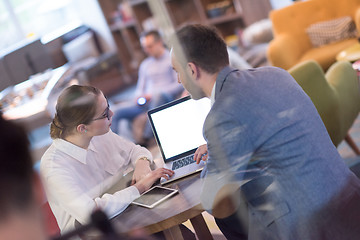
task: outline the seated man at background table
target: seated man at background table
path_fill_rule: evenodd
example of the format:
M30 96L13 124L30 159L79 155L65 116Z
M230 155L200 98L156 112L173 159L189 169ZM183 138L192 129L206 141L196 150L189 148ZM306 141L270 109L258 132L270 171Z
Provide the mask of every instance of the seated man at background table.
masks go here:
M146 113L148 110L173 100L183 92L183 87L176 82L176 75L172 68L169 51L164 44L158 31L154 30L151 31L142 33L140 40L141 45L143 49L148 56L140 65L137 84L135 94L135 99L125 103L121 103L120 107L115 109L113 118L112 131L121 135L119 127L119 121L123 119L131 120L143 113ZM144 138L151 138L152 134L151 127L147 121L144 133Z
M178 79L195 100L206 96L211 99L212 107L205 121L203 130L207 145L200 146L194 156L198 162L207 153L207 163L204 173L204 186L201 195L203 207L215 216L218 226L228 239L339 239L360 239L360 180L352 173L338 154L316 109L310 99L292 77L283 68L267 67L245 70L238 70L230 67L225 43L215 29L202 25L188 25L177 31L171 54L173 66L178 75Z

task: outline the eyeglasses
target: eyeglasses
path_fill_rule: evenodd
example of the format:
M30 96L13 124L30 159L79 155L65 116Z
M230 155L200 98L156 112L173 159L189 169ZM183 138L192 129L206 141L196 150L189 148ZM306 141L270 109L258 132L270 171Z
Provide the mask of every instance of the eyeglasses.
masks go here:
M107 103L107 107L101 117L93 119L93 121L100 120L106 118L109 120L110 120L109 111L110 111L109 107L109 103Z

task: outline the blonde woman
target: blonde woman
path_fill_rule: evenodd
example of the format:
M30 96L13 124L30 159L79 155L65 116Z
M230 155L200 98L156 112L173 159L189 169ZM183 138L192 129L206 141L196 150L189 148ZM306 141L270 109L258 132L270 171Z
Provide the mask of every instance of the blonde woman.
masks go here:
M109 108L108 102L101 91L94 87L74 85L64 90L58 98L56 109L56 114L50 127L50 132L53 142L41 159L41 172L45 185L48 200L62 233L73 229L76 220L83 224L88 222L88 218L94 209L101 208L110 216L123 211L132 201L149 188L161 177L167 178L173 175L173 171L163 168L152 171L150 167L152 160L151 154L148 150L117 135L110 130L113 113ZM134 169L132 185L113 194L104 194L108 188L116 182L131 165Z

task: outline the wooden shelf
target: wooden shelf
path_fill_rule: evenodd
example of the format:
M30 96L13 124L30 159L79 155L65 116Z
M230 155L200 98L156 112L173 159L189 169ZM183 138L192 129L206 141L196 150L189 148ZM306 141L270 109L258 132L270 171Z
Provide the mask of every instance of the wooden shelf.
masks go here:
M147 3L147 0L128 0L128 2L131 6L135 6L141 4Z
M136 21L134 20L129 20L131 21L123 22L119 22L121 21L112 24L110 27L110 30L113 31L117 31L127 28L132 27L136 27Z
M241 20L242 18L242 14L236 13L232 13L234 14L228 14L214 18L208 18L207 23L207 24L211 25L215 25L219 24L236 20Z

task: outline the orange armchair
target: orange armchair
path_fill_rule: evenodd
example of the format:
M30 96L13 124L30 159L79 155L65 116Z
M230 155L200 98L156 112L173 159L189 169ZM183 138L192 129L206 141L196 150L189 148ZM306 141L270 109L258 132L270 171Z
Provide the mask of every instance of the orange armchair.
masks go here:
M267 52L267 56L270 63L274 66L280 67L287 70L293 66L301 62L312 59L318 62L325 71L335 62L336 55L341 51L357 42L356 37L346 39L331 43L318 47L313 47L306 30L310 25L321 22L336 19L341 17L350 16L355 23L359 33L360 31L360 0L348 0L344 1L334 0L309 0L305 1L300 1L283 8L271 11L269 16L272 22L274 38L270 43Z

